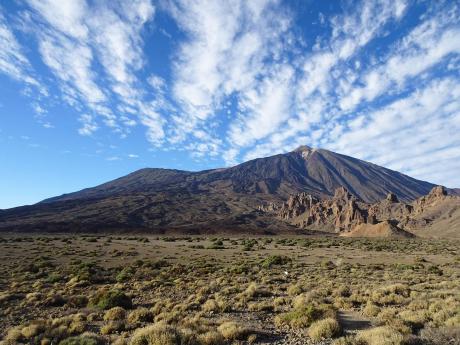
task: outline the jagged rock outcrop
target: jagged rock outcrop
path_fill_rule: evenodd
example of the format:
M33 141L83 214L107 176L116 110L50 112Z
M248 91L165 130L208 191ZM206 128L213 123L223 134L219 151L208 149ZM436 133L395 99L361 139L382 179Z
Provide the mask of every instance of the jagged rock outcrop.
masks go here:
M365 223L367 219L367 211L361 206L364 203L351 194L343 187L338 187L331 199L321 200L315 196L304 193L297 194L289 197L288 201L278 206L271 204L265 207L261 207L258 209L268 212L273 212L281 219L292 222L298 226L304 228L318 228L330 231L341 231L348 230L358 224Z
M315 230L328 231L355 236L364 235L376 236L380 233L385 236L410 237L406 232L413 232L422 231L428 227L432 227L442 221L455 229L448 228L451 234L456 228L460 233L460 227L456 224L460 224L460 197L448 194L444 187L438 186L432 189L428 195L420 197L409 204L400 202L395 194L390 192L385 199L373 204L363 202L353 195L344 187L337 188L332 198L321 200L306 193L302 193L291 196L287 202L278 206L272 205L266 211L271 212L281 219L289 222L301 228ZM444 231L443 229L435 229L438 233Z
M395 203L399 202L398 198L397 197L394 193L390 192L390 194L389 192L386 198L386 200L390 202Z
M308 210L312 209L313 206L319 202L319 200L317 197L310 195L306 193L302 193L289 197L288 201L284 204L283 204L279 210L279 214L280 218L284 219L288 219L296 217L302 214Z
M448 198L447 192L444 187L440 186L437 186L432 189L428 195L424 196L421 197L415 200L413 204L414 206L414 210L416 213L420 213L424 212L425 209L430 207L437 203L441 202L447 198Z

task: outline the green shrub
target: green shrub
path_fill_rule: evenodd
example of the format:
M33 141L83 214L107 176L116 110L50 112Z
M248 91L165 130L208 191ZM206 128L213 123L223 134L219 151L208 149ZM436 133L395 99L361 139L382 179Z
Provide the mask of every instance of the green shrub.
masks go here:
M292 311L278 315L275 319L275 323L278 327L285 325L289 326L292 328L305 328L311 325L315 321L324 318L328 317L335 318L337 312L332 307L324 305L319 307L311 304L310 305L304 306L297 308Z
M251 251L256 244L258 244L257 240L253 239L246 239L248 240L243 240L242 245L243 243L243 251Z
M225 248L222 241L217 241L215 242L206 248L211 249L225 249Z
M88 303L88 299L86 296L80 295L73 295L75 296L70 296L67 301L67 303L70 307L79 308L86 307Z
M53 272L47 277L46 281L49 283L54 283L58 282L62 280L62 276L60 274Z
M122 269L117 275L115 279L116 279L117 282L124 282L130 279L133 275L133 269L130 267L129 267Z
M101 309L109 309L115 307L122 307L126 309L132 309L132 303L131 298L121 291L117 290L101 290L92 297L90 301L90 306L97 307Z
M285 256L276 255L272 255L262 261L261 266L264 268L269 268L275 265L283 265L288 263L292 260L291 259Z

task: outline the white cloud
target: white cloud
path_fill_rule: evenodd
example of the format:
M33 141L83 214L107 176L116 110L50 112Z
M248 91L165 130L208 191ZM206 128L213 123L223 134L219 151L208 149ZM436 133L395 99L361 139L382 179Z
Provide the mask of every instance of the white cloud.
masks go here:
M346 92L340 100L340 105L343 110L348 111L352 110L363 101L371 101L391 88L402 88L413 77L418 76L428 69L442 62L444 58L450 54L460 54L460 28L451 24L456 22L456 18L450 18L443 14L424 22L411 31L412 32L403 39L399 46L394 47L395 52L390 53L387 57L385 63L370 69L362 76L358 82L365 85L361 87L356 87L351 91Z
M137 0L132 2L120 3L118 7L105 3L88 4L85 0L71 1L49 0L45 1L29 0L29 4L41 20L35 30L38 36L41 54L44 61L62 82L61 89L64 94L64 98L72 107L81 104L89 109L94 115L101 115L105 124L124 137L137 122L131 118L133 113L140 118L140 122L147 127L147 139L157 145L163 136L163 121L157 111L151 109L152 101L145 101L145 93L135 73L144 66L141 32L146 23L152 20L155 10L150 0ZM118 109L129 107L133 110L123 114L114 114L109 104L117 96L119 104ZM95 69L98 62L102 67L106 75ZM100 86L105 84L107 76L110 88ZM96 123L96 117L92 121Z
M36 103L31 105L33 106L33 108L37 115L38 116L42 116L47 113L47 110L43 108L40 104Z
M138 107L142 115L140 121L147 127L147 131L146 135L149 142L157 146L161 144L165 135L163 128L164 121L161 116L157 111L157 106L155 102L149 103L139 103Z
M222 157L227 166L237 165L237 156L239 152L240 151L235 148L230 148L232 149L227 150L224 152Z
M28 0L29 5L42 15L49 23L64 34L76 38L83 39L87 38L88 32L88 28L83 22L84 17L88 14L88 8L85 0Z
M81 97L87 101L90 105L105 101L106 97L104 93L96 84L94 74L91 67L93 56L90 48L77 42L71 40L59 34L55 34L54 37L47 35L42 37L40 43L40 50L44 61L65 84L64 91L72 98L77 96L76 91L80 94Z
M87 114L82 114L79 118L80 123L81 121L82 126L78 131L80 135L87 136L89 136L93 134L98 128L98 127L92 116Z
M13 33L2 12L2 8L0 6L0 73L3 73L16 80L23 82L28 86L33 86L43 95L47 96L47 90L37 79L33 74L29 60L24 54L23 50Z
M245 2L241 1L226 2L204 1L179 1L169 5L169 10L187 36L187 41L180 46L174 68L173 94L181 108L174 118L175 124L173 142L182 141L187 138L187 133L193 133L197 127L205 130L204 125L225 107L226 102L234 96L236 107L241 107L243 112L252 112L255 106L261 106L262 100L255 99L259 96L267 98L266 89L275 81L280 79L273 71L271 75L275 80L260 81L259 77L268 78L266 69L270 69L263 59L277 59L283 47L283 39L289 36L287 32L289 19L276 1ZM270 125L266 120L262 132L271 132ZM243 126L245 120L240 118L238 127ZM234 128L235 138L240 129ZM261 132L254 130L253 132L260 136ZM250 114L255 120L258 115ZM285 97L280 94L277 99Z
M292 88L294 70L288 66L283 66L273 72L274 75L267 78L259 84L252 90L242 96L240 102L240 109L244 114L240 116L238 121L233 123L229 131L229 140L237 146L246 146L251 144L255 141L263 138L277 130L282 123L288 119L291 113Z
M148 82L156 92L160 93L164 93L164 90L166 86L165 80L162 78L156 75L152 75L148 78Z
M0 45L2 48L0 51L0 71L7 74L11 77L18 80L22 80L25 78L24 71L24 67L28 67L29 63L27 59L23 54L19 45L12 32L8 28L4 17L0 12Z
M183 103L187 110L193 111L193 115L204 120L209 115L213 102L218 101L219 95L215 93L219 91L224 78L219 70L228 52L233 46L233 41L240 27L241 4L237 2L191 1L182 1L171 7L172 13L181 27L190 37L188 42L182 45L178 54L178 60L175 67L177 76L174 87L174 93L178 100Z
M132 73L142 67L143 61L142 41L140 36L140 32L145 23L153 18L154 8L150 1L137 1L129 4L125 2L123 12L128 17L123 21L120 15L106 7L101 6L96 8L94 13L87 18L86 22L90 29L90 38L101 62L114 84L114 91L123 97L136 97L137 92L131 93L130 90L136 81L136 76Z

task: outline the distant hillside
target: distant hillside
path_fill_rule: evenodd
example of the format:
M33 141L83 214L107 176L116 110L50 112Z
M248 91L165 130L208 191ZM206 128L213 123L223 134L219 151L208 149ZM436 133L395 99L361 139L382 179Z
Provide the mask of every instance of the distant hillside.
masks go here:
M306 192L319 198L332 197L336 188L343 186L356 196L366 202L376 202L392 191L401 201L408 202L429 192L434 185L364 161L322 149L314 149L304 146L294 151L269 157L252 160L230 168L193 172L165 169L143 169L93 188L48 199L34 205L15 208L0 212L0 229L7 230L86 231L118 230L165 231L244 231L275 232L289 230L284 223L266 219L264 215L255 209L262 203L284 201L292 194Z

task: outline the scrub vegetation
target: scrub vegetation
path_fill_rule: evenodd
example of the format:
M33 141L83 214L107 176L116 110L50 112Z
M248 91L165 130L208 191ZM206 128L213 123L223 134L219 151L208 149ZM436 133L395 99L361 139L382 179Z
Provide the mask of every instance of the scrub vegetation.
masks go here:
M455 241L414 239L384 240L300 237L296 238L270 237L250 238L224 237L208 239L201 237L26 235L1 235L0 240L0 344L59 344L63 345L96 344L158 345L175 344L205 345L218 344L271 344L440 345L460 343L460 243Z

